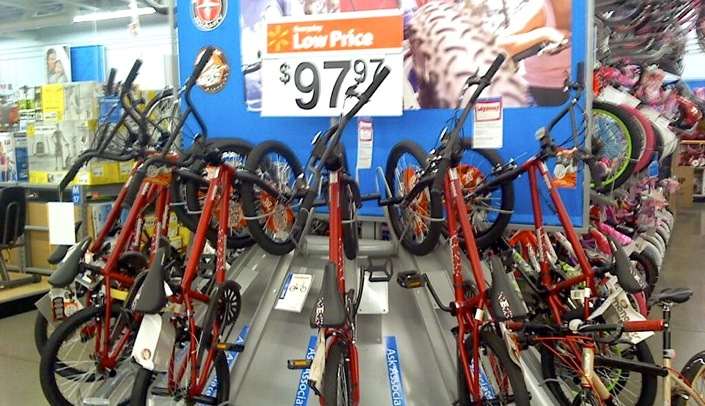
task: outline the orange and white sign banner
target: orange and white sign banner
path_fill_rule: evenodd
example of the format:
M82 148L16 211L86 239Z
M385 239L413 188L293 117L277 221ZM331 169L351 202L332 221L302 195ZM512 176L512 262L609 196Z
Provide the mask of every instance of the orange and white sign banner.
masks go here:
M337 116L355 104L356 99L347 100L346 91L352 87L359 93L364 92L383 67L388 67L391 72L359 114L369 116L397 116L402 114L403 57L402 53L403 31L403 18L400 10L387 10L367 12L352 12L302 17L287 17L267 22L266 52L262 57L262 116Z

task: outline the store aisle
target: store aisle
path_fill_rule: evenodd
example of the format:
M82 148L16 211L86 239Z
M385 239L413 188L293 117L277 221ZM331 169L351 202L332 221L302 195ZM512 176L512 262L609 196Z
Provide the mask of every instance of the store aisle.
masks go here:
M678 352L674 367L679 370L693 354L705 349L705 318L702 317L705 306L705 220L705 205L696 204L692 209L679 209L675 229L671 239L657 288L686 286L694 290L693 298L689 302L674 309L672 322L674 346ZM33 328L36 310L8 318L0 319L0 406L28 405L37 406L48 404L43 397L39 383L38 371L39 357L34 346ZM657 336L649 340L655 360L659 361L661 357L661 337ZM660 317L657 310L652 317Z

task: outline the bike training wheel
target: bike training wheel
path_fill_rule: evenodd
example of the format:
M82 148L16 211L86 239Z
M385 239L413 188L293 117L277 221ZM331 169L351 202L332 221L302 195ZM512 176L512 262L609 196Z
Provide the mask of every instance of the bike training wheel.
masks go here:
M326 357L323 378L323 386L322 390L324 406L353 406L353 396L350 366L348 362L347 346L342 341L336 341L330 348Z
M701 351L688 360L681 372L682 375L685 380L690 383L693 390L703 398L705 398L705 351ZM671 401L673 406L694 406L698 404L694 399L688 399L688 395L680 393L678 388L676 387L672 396Z
M601 378L612 395L619 400L621 404L639 406L649 406L654 404L658 381L657 376L644 372L624 370L596 366L595 371ZM580 372L562 362L553 351L558 351L562 357L574 357L574 355L562 349L561 340L540 347L542 373L548 387L561 406L569 406L579 391L580 379ZM609 350L609 356L635 360L646 363L654 364L653 356L646 342L642 341L635 346L622 344L616 344L607 348L600 347L602 356ZM582 365L581 360L575 360L578 365Z
M443 207L442 200L431 198L430 185L420 190L417 195L412 197L408 206L397 204L389 205L387 209L392 229L403 247L413 254L418 256L427 255L435 248L441 235L443 215ZM389 154L386 166L385 176L386 182L391 192L390 198L401 198L409 194L418 180L419 175L426 164L427 154L419 145L412 141L401 141L392 148Z
M593 119L593 143L598 143L602 145L597 157L607 170L602 176L602 187L595 189L599 192L608 192L621 186L631 177L638 161L644 140L638 121L632 116L628 114L618 106L610 103L594 101L592 109Z
M646 282L647 287L644 292L648 300L652 292L653 292L659 276L659 271L655 262L646 255L640 252L633 252L630 256L630 260L631 260L635 269L643 280Z
M295 249L295 242L291 240L290 232L295 220L296 210L302 201L300 197L293 198L285 195L294 191L296 178L304 171L299 161L291 149L283 143L275 141L267 141L256 146L249 154L246 163L246 169L257 175L262 180L279 192L280 196L273 196L252 182L243 181L241 185L242 204L250 234L256 243L271 255L283 255Z
M157 395L152 393L152 388L166 389L168 385L166 373L154 372L144 368L140 368L137 373L135 378L131 396L130 406L144 406L148 404L151 406L192 405L186 399L180 398L181 394L174 392L174 396L165 396ZM222 352L218 352L214 359L210 378L217 380L213 393L209 394L209 385L206 386L206 393L213 397L216 402L212 404L218 405L226 403L229 397L230 387L230 375L229 368L225 354ZM187 390L185 385L179 384L176 391ZM188 366L184 374L184 378L190 376L190 369ZM190 357L184 356L179 360L183 362ZM175 365L174 371L178 371L181 365Z
M459 406L469 406L481 403L485 404L499 405L512 404L518 406L530 406L530 396L520 367L511 359L506 345L500 336L490 330L481 330L480 335L480 369L487 381L488 387L483 389L483 398L481 402L477 399L472 399L469 393L463 368L461 364L462 360L458 359L458 382ZM465 340L465 345L467 353L472 355L472 337L468 336ZM490 398L486 398L487 394L490 394Z
M47 342L42 353L40 364L40 380L42 391L51 405L67 406L83 404L83 398L90 395L110 379L115 379L120 385L113 390L109 405L126 405L129 401L132 380L138 369L129 360L134 339L129 323L117 335L117 343L124 334L132 334L122 351L116 367L108 371L99 370L94 357L96 332L104 327L101 321L105 311L105 307L88 307L77 312L60 324ZM111 326L118 326L118 317L128 317L115 305L111 312Z
M478 72L485 72L493 62L501 50L494 45L494 34L485 29L483 18L466 8L463 3L433 1L419 7L409 25L409 42L412 61L419 82L418 101L421 108L455 108L465 81ZM492 83L483 93L483 97L501 96L505 106L526 106L526 86L514 72L512 64L504 63L492 79ZM466 93L464 100L468 100L474 89L469 89Z
M495 242L502 234L510 222L515 200L513 182L506 182L497 189L483 196L479 196L470 201L466 200L466 206L478 249L482 250L487 248ZM466 196L482 183L496 166L504 165L504 161L496 150L488 149L472 149L472 139L463 137L462 142L463 154L458 168L463 194ZM461 232L461 242L463 237Z
M204 201L208 188L206 184L187 179L174 175L175 178L170 187L172 201L182 201L186 203L174 205L174 210L182 223L194 233L197 228ZM251 246L254 242L247 229L247 225L242 207L242 196L240 192L240 187L233 185L232 194L229 198L229 212L230 226L227 235L227 248L236 249ZM234 166L240 170L244 169L246 157L254 146L246 141L239 139L217 139L209 141L209 145L215 146L223 155L224 163ZM216 246L219 223L217 219L219 208L220 196L215 201L214 210L207 236L212 245ZM189 168L195 171L202 173L203 177L207 176L205 162L199 160Z
M342 226L343 236L343 247L346 258L352 260L356 258L358 253L359 247L358 225L356 213L357 208L353 199L353 195L351 189L352 186L341 183L341 204L343 227Z

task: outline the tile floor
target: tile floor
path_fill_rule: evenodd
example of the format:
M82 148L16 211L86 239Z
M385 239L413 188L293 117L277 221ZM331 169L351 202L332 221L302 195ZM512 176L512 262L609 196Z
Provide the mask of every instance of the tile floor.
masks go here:
M705 205L697 204L692 208L679 210L675 229L672 236L657 288L688 286L695 291L693 298L689 303L675 308L673 312L673 343L679 354L673 366L678 369L695 353L705 349L705 323L703 307L705 303L705 265L703 257L705 253ZM46 404L39 385L38 371L39 357L35 348L33 336L33 327L37 311L33 311L0 320L0 406L12 406L19 405L38 406ZM649 340L656 360L660 360L661 352L661 340L659 335Z

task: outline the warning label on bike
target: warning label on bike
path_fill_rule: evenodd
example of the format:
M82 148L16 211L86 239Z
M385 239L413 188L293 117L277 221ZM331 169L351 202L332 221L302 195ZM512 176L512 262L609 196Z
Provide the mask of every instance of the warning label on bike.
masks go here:
M275 309L294 312L301 312L312 283L313 275L307 274L288 274L282 287Z

